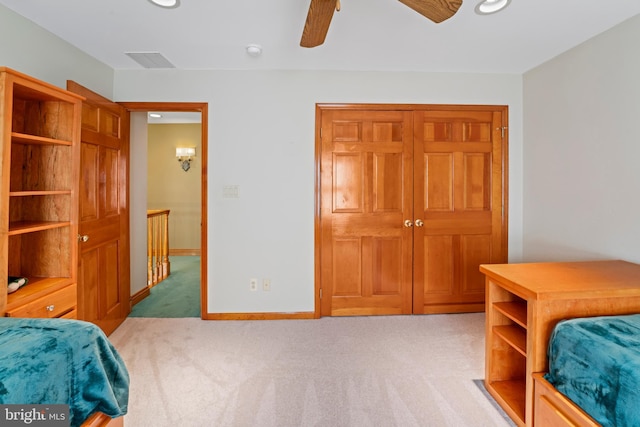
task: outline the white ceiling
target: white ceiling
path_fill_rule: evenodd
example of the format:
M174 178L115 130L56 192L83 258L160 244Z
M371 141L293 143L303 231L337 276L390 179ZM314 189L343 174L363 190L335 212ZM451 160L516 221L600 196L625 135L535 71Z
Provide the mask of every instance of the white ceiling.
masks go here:
M299 44L310 0L182 0L178 9L162 9L145 0L0 0L2 4L31 20L115 69L139 69L143 68L123 53L130 51L158 51L179 69L308 69L331 70L395 70L441 72L522 73L640 12L640 0L514 0L506 10L494 15L480 16L473 12L478 0L465 0L456 16L440 24L433 23L396 0L342 0L342 10L335 14L324 45L313 49L301 48ZM263 46L263 54L257 58L248 57L245 48L249 43Z

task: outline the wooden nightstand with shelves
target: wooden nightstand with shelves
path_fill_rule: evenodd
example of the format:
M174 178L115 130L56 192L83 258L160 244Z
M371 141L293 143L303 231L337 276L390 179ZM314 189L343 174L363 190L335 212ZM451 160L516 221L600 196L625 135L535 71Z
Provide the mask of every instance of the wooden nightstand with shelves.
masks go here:
M532 373L547 371L547 346L552 329L560 320L569 318L636 313L640 312L640 265L621 261L594 261L590 262L507 264L480 265L480 271L486 275L486 332L485 387L518 426L533 426L533 410L534 394Z
M77 247L80 126L82 97L8 68L0 67L0 112L1 174L0 201L2 208L0 215L0 282L3 290L0 294L0 315L20 317L76 317L77 299ZM7 296L7 276L26 277L29 283Z

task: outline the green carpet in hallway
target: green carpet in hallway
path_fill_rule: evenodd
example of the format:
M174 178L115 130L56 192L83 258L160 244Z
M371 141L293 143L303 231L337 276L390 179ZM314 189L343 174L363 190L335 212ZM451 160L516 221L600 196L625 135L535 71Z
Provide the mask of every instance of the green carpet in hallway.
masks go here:
M151 288L149 296L134 306L129 316L136 317L170 318L201 317L200 302L200 256L170 256L170 264L171 272L168 278Z

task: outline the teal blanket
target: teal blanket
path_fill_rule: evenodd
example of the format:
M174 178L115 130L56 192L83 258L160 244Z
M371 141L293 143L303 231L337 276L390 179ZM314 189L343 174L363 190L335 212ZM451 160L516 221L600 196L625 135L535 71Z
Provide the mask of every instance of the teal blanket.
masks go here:
M127 411L129 392L129 375L121 358L103 332L95 325L87 322L63 319L24 319L0 317L0 404L69 404L71 426L79 426L92 414L99 411L114 418L124 415Z
M640 315L623 315L573 319L560 322L555 328L551 336L548 349L549 371L545 377L560 392L569 398L599 423L605 426L640 426Z

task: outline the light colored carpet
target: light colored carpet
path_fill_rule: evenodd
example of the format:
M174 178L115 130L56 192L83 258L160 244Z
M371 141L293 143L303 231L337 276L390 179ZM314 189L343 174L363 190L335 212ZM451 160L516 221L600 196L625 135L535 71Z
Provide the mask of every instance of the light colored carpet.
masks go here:
M474 379L484 378L484 313L446 315L353 317L312 320L251 321L207 321L191 318L175 319L129 318L110 337L127 364L131 377L129 412L125 417L125 427L200 426L403 426L450 426L497 427L511 424L474 383Z

